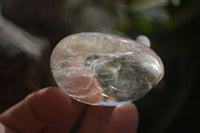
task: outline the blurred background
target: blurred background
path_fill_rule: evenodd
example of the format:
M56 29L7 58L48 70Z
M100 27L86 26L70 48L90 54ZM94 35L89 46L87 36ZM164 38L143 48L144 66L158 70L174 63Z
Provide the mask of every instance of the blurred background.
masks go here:
M64 37L73 33L90 31L103 32L124 36L134 39L141 34L148 36L152 44L152 49L162 58L165 68L165 76L158 86L154 88L143 98L135 102L138 108L140 116L140 121L138 133L195 133L199 131L200 107L199 109L200 95L199 79L200 69L200 61L199 57L200 43L200 0L41 0L0 0L1 11L0 22L0 92L0 113L21 100L30 93L44 87L56 85L50 71L49 62L51 53L56 44Z

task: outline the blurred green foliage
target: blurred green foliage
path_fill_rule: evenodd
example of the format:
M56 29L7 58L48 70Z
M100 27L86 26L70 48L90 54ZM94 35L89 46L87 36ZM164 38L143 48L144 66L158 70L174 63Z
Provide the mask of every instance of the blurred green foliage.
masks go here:
M138 133L187 133L198 132L199 121L200 117L199 113L200 111L199 105L200 97L199 81L200 67L199 53L200 45L200 7L199 9L200 1L196 0L92 0L79 0L75 1L71 0L58 0L57 4L51 1L47 4L43 1L30 0L26 2L22 0L20 4L12 0L1 0L2 10L3 15L11 21L35 35L47 38L49 40L52 49L60 39L69 34L77 32L90 31L106 32L129 37L134 39L137 35L143 34L149 37L152 43L152 49L160 56L164 63L165 69L165 76L161 83L151 91L143 98L135 102L138 108L140 116L140 123ZM54 84L51 77L48 78L49 85ZM30 7L38 8L38 11L32 11ZM15 4L11 5L8 1L11 1ZM36 15L42 12L42 15L38 16ZM25 9L19 7L28 7ZM49 67L47 63L45 67Z

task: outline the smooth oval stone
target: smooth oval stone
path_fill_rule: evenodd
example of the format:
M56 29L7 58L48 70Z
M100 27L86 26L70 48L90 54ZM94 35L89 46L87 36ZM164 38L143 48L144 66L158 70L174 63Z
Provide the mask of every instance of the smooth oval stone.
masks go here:
M68 95L77 100L84 103L92 105L97 105L114 106L134 101L142 97L153 87L161 80L164 74L164 69L163 64L160 58L148 47L144 45L133 40L109 34L99 33L77 33L69 36L60 41L57 45L53 51L51 58L51 69L54 77L59 87L65 91Z

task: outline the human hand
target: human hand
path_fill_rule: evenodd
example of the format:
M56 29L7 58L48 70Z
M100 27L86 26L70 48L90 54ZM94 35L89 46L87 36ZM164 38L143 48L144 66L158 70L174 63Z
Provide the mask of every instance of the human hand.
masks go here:
M33 93L28 96L22 101L9 109L0 115L0 133L68 133L76 123L81 114L85 109L85 104L78 102L67 95L62 90L55 87L48 87L37 92ZM127 104L114 107L96 106L88 106L86 111L85 116L79 130L79 133L132 133L136 133L137 128L138 124L138 113L136 107L131 103Z

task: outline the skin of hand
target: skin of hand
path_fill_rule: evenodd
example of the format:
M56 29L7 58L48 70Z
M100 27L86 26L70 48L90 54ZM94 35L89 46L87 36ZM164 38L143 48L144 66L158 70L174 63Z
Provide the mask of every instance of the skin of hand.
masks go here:
M0 115L0 133L68 133L76 123L76 122L86 107L86 105L75 100L71 98L64 92L60 89L56 87L49 87L44 89L40 90L29 95L23 100L6 111ZM138 112L135 105L131 103L120 105L115 107L99 106L87 106L87 109L78 133L136 133L138 125Z

